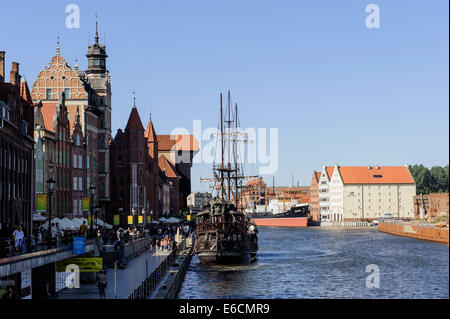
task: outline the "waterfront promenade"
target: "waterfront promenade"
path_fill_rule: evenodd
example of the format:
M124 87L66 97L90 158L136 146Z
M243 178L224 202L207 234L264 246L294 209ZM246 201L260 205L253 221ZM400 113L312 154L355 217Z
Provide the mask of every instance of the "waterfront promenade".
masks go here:
M125 269L117 268L117 276L116 280L117 288L117 293L115 296L114 275L114 268L107 268L107 278L106 299L126 299L140 283L166 259L170 252L163 254L158 254L152 253L148 250L139 256L129 261ZM100 298L100 296L96 284L90 284L92 289L88 289L94 293L89 294L65 293L57 295L57 299L91 299ZM83 288L89 285L82 285Z

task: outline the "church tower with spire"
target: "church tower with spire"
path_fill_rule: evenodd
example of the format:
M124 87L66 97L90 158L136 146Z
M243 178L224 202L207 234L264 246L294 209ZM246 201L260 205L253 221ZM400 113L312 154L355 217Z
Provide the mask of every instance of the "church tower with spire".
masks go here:
M109 144L111 137L111 95L110 74L106 67L106 60L108 56L106 53L106 46L99 43L98 26L98 22L96 21L95 43L89 46L86 56L88 60L88 68L85 72L87 82L93 90L93 94L89 97L92 103L99 112L98 145L99 185L99 203L104 202L105 206L109 202L110 196L110 175Z

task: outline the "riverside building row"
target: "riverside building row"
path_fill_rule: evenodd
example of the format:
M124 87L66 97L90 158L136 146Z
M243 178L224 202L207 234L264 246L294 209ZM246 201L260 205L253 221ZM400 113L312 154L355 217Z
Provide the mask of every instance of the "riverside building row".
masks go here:
M314 171L310 189L310 209L313 220L330 221L350 221L373 220L381 218L388 214L395 218L406 219L414 219L414 197L416 193L416 184L407 166L341 166L337 165L324 167L320 172Z
M146 130L138 126L134 110L130 125L113 139L111 133L112 97L110 75L107 64L106 46L99 43L97 24L94 43L88 46L86 55L88 67L85 71L79 70L77 60L72 68L62 55L58 40L55 55L37 76L30 93L27 82L21 79L18 62L12 63L10 84L5 81L5 51L0 51L0 226L11 229L18 225L24 226L26 234L32 234L33 215L38 209L36 203L38 194L48 195L47 181L51 178L57 182L51 199L52 217L87 217L90 211L82 209L83 198L92 198L91 208L96 210L98 217L113 224L113 215L127 216L136 214L136 220L141 221L137 216L143 212L148 216L158 217L163 214L177 214L187 206L186 199L191 190L190 173L192 158L198 150L198 143L192 135L156 135L151 120ZM112 166L124 164L127 170L124 175ZM143 151L150 157L141 163L139 158L144 159ZM120 217L121 224L125 222L125 217ZM48 217L47 210L43 210L44 215ZM139 152L135 159L133 152ZM138 182L138 176L145 181ZM128 139L128 143L118 141ZM145 139L145 148L141 145ZM125 159L131 160L125 165Z

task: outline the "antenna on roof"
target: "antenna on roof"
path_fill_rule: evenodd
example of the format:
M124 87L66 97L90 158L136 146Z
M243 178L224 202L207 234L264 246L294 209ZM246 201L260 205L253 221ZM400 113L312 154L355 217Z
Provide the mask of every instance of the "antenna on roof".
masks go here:
M135 95L135 91L134 89L132 93L133 95L133 107L136 107L135 103L136 99Z

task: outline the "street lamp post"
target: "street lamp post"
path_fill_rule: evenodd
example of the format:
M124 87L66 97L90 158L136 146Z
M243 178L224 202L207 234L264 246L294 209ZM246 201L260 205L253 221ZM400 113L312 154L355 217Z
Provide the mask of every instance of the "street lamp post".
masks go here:
M51 223L52 203L52 196L54 188L55 182L50 173L50 178L45 182L47 182L48 192L48 236L48 248L51 248L51 242L52 238L51 233Z
M121 206L119 209L119 227L122 227L123 223L123 209Z
M134 207L132 207L132 215L133 221L132 225L134 226L135 224L135 220L136 208Z
M94 184L92 184L89 189L90 190L91 198L90 208L91 214L90 213L91 224L90 226L91 232L92 235L93 224L92 226L93 222L94 210L93 205L95 192L96 188L95 188Z

